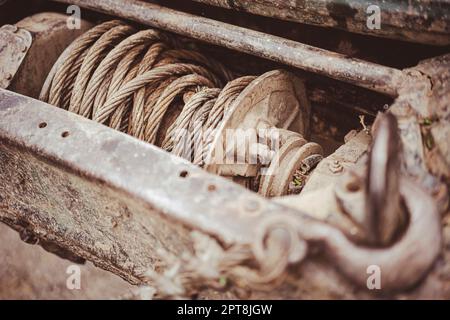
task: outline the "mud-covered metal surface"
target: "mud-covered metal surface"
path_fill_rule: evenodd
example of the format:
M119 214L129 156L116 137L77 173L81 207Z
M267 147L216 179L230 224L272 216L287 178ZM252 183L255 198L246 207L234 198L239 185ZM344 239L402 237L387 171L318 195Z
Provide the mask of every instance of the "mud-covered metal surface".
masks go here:
M11 83L14 77L18 71L32 43L32 37L29 31L14 25L3 25L0 29L0 88L7 88Z
M450 2L443 0L420 1L376 0L313 0L291 1L278 0L274 1L231 0L195 0L195 1L222 7L280 19L327 27L332 27L363 34L435 45L450 45ZM367 18L377 12L379 9L381 28L368 28Z
M402 140L405 157L405 166L408 173L419 178L429 190L440 193L445 197L445 193L437 181L442 180L448 184L450 175L450 160L448 132L449 128L449 111L450 95L449 84L450 54L445 55L423 61L415 67L403 71L411 77L404 83L399 96L390 109L397 117L401 131L400 136Z

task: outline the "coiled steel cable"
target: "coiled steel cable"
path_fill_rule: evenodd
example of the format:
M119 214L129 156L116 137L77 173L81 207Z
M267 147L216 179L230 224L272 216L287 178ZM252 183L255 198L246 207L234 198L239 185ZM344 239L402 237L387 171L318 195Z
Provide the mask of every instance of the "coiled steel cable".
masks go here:
M202 129L212 130L218 126L224 115L227 108L254 77L246 77L235 79L232 73L219 62L196 51L182 48L178 39L161 31L151 29L138 31L120 21L115 20L103 23L93 28L75 40L64 52L53 67L41 91L40 99L44 101L129 134L150 143L159 145L164 149L182 156L183 148L178 143L181 138L178 128L187 129L193 138L199 136L198 132ZM161 127L162 119L175 109L181 109L170 128ZM194 161L194 155L197 155L197 165L203 165L199 157L207 152L209 143L203 149L193 152L189 160ZM180 96L184 99L180 108ZM160 144L157 137L162 137Z
M211 150L216 131L235 100L256 77L246 76L238 78L218 61L204 55L198 51L186 48L195 45L183 43L180 38L155 29L138 30L118 20L113 20L101 24L91 29L79 37L64 51L51 70L41 91L40 99L54 105L111 127L158 146L179 156L183 157L197 165L204 166L206 158Z

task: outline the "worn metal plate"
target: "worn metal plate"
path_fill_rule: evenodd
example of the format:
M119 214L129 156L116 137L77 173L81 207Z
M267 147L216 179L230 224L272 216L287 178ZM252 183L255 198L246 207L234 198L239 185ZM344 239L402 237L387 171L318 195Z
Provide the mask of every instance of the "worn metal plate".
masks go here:
M19 69L32 43L32 36L30 32L14 25L5 25L0 28L0 88L6 88L10 85L12 80Z

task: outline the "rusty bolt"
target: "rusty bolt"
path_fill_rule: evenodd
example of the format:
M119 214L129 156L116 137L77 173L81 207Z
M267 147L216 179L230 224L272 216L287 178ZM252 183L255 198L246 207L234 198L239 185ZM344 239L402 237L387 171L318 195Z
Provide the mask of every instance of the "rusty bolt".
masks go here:
M339 173L343 171L343 167L338 160L334 160L333 162L329 164L329 169L333 174Z
M6 80L11 80L12 78L12 74L8 73L6 75Z

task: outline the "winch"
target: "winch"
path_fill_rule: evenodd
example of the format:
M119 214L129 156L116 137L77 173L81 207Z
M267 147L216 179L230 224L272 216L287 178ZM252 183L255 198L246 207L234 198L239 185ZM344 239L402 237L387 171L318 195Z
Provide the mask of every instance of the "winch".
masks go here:
M35 1L23 12L23 0L0 3L0 221L18 232L22 240L78 265L90 260L96 266L126 280L134 290L131 299L149 289L155 298L371 298L448 298L450 223L448 210L450 171L449 81L450 77L449 33L450 6L440 2L438 19L436 7L376 0L372 5L379 6L383 29L367 29L366 1L303 1L301 5L279 1L266 2L197 0L193 1L81 0ZM28 254L9 254L7 244L0 251L14 266L26 266L19 260ZM407 59L392 52L409 52ZM0 284L7 280L0 269ZM14 267L17 274L31 272ZM9 290L12 298L21 291Z
M282 70L275 70L259 76L247 76L237 77L218 61L190 48L194 45L168 34L152 29L139 31L119 21L110 21L96 26L75 40L62 54L50 72L40 95L40 99L151 143L186 159L212 172L228 177L266 196L281 196L287 194L295 173L302 166L315 166L322 157L323 150L317 143L307 142L304 137L309 135L310 117L311 113L303 82L294 75Z

